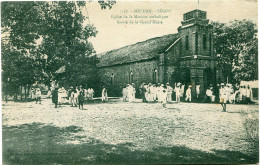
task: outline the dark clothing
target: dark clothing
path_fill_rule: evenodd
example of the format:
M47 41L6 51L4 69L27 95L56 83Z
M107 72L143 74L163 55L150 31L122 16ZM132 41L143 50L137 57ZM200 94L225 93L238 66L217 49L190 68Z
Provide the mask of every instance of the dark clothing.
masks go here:
M52 101L55 105L55 107L57 107L58 101L58 91L55 89L52 93Z
M145 86L142 85L140 89L140 91L143 103L144 102L146 102L145 94L146 90Z
M79 92L78 100L79 104L79 109L81 106L83 110L83 105L85 100L85 96L84 98L85 94L83 90Z

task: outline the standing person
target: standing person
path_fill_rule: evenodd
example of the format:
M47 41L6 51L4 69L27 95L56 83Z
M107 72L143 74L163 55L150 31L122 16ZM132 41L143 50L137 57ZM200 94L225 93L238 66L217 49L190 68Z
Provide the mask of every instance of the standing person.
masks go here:
M142 99L142 102L146 102L145 93L146 93L145 82L144 84L143 82L139 88Z
M172 102L172 93L173 89L169 84L169 83L166 84L167 94L167 102Z
M187 90L186 91L186 96L185 101L189 100L190 103L191 101L191 85L189 85Z
M252 97L253 99L252 94L252 90L249 85L248 85L246 89L246 103L248 104L252 103Z
M221 82L221 86L219 92L220 98L219 96L220 100L220 103L223 109L222 112L226 112L226 101L227 103L226 89L223 82L222 84Z
M71 95L73 88L72 86L71 86L67 93L67 97L69 98L69 104L72 104L72 100Z
M79 108L80 110L80 106L82 110L83 109L83 105L85 100L85 96L84 98L85 94L84 91L82 87L80 87L78 98Z
M40 88L37 88L36 93L36 105L38 101L40 105L41 103L41 92Z
M122 91L123 101L124 102L126 102L127 96L127 91L126 87L123 87Z
M177 103L180 102L180 98L181 92L180 83L176 83L178 84L176 85L174 91L176 94L176 101Z
M129 90L127 90L128 96L128 101L131 102L133 101L133 87L129 84L127 89Z
M196 99L198 100L200 93L200 85L197 81L196 86Z
M74 98L75 90L73 89L72 88L70 97L71 99L71 107L75 106L76 103Z
M145 101L146 102L150 101L149 100L149 87L147 83L146 85L145 83L143 91L144 89L145 93L144 91L145 95L144 93Z
M162 96L161 98L162 94L163 96L164 84L161 84L160 88L159 86L158 95L159 97L158 102L162 102Z
M133 89L132 94L132 98L133 100L131 101L135 101L135 96L136 92L135 85L136 84L132 83L132 91Z
M55 105L55 108L57 108L58 102L58 88L55 88L52 93L52 101Z
M153 88L152 90L152 85L150 82L147 87L147 97L148 95L147 100L148 102L152 102L152 92Z
M158 102L160 102L160 88L161 84L159 83L158 83L156 88L158 89L156 91L157 97Z
M90 88L91 96L90 94L90 98L92 101L94 96L94 92L93 88Z
M104 102L108 101L108 96L106 87L103 87L102 94L102 101Z
M166 108L167 98L167 93L166 89L163 89L161 93L161 97L160 95L161 99L161 101L164 108Z
M203 102L210 103L211 102L211 98L213 94L213 92L210 86L209 86L206 91L206 94Z

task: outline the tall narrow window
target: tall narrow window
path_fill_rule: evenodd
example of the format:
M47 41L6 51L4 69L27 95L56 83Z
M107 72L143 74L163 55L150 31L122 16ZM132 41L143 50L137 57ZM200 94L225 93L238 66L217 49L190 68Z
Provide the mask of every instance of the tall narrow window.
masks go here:
M129 83L133 83L133 72L130 72L129 77Z
M206 49L208 47L206 45L207 41L206 34L203 34L203 49Z
M158 81L158 70L156 68L153 73L153 83L156 83L157 85Z
M186 50L189 50L189 39L188 35L186 35L185 40L185 44Z
M212 39L210 34L209 37L209 46L210 56L211 54L211 49Z
M111 77L111 85L114 85L115 81L114 78L114 74L112 74Z
M198 32L196 32L195 35L195 54L198 55Z

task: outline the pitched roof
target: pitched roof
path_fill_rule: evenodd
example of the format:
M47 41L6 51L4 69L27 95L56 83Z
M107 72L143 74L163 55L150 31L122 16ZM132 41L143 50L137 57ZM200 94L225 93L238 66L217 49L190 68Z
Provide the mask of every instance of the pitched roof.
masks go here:
M100 54L98 56L100 60L98 64L96 65L99 67L108 66L133 62L155 58L159 54L163 52L172 44L178 39L178 35L176 34L168 34L170 35L165 35L160 37L152 38L142 42L138 42L138 43L113 50Z

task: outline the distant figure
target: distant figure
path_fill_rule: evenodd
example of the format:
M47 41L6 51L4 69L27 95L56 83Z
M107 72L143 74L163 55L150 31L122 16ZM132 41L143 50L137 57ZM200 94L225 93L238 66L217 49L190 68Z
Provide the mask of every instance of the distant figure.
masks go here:
M227 97L227 93L226 89L223 82L222 84L221 82L221 86L219 92L220 103L223 109L222 112L226 112L226 107Z
M166 108L167 98L167 94L166 89L163 89L160 97L161 97L161 101L164 108Z
M78 98L79 108L80 110L80 106L82 110L83 109L83 105L85 100L85 95L84 91L82 87L80 87Z
M198 82L196 85L196 97L198 100L200 93L200 86Z
M108 97L107 90L104 86L103 88L102 93L102 101L104 102L108 101Z
M128 101L127 100L127 91L126 87L123 87L122 91L123 101L124 102Z
M127 92L128 96L126 97L128 97L128 101L131 102L134 100L133 96L134 96L133 92L134 92L133 86L132 86L129 84L127 88Z
M212 87L208 87L206 91L206 96L205 94L204 102L210 103L211 101L212 95L213 97L213 92L211 88Z
M69 100L69 104L72 104L72 100L71 95L73 88L72 86L71 86L67 93L67 96Z
M142 102L146 102L145 92L146 93L145 83L142 83L140 87L139 87L141 98L142 96Z
M38 101L40 105L41 103L41 92L40 88L37 88L36 91L36 105Z
M55 105L55 108L57 108L58 102L58 88L55 88L52 93L52 101Z
M248 104L252 103L252 97L253 99L252 90L249 85L248 85L246 89L246 103Z
M166 84L167 94L167 102L172 102L172 93L173 89L169 84L169 83Z
M175 88L174 91L176 94L176 102L180 102L181 91L180 84L181 83L177 83L177 87L175 84Z
M136 92L135 85L136 84L132 83L132 91L133 89L132 94L132 101L135 101L136 96Z
M186 96L185 101L189 100L190 103L191 101L191 87L193 86L189 85L187 90L186 91Z
M71 94L72 104L71 102L71 107L75 107L73 106L77 107L77 101L78 95L75 89L73 89Z

